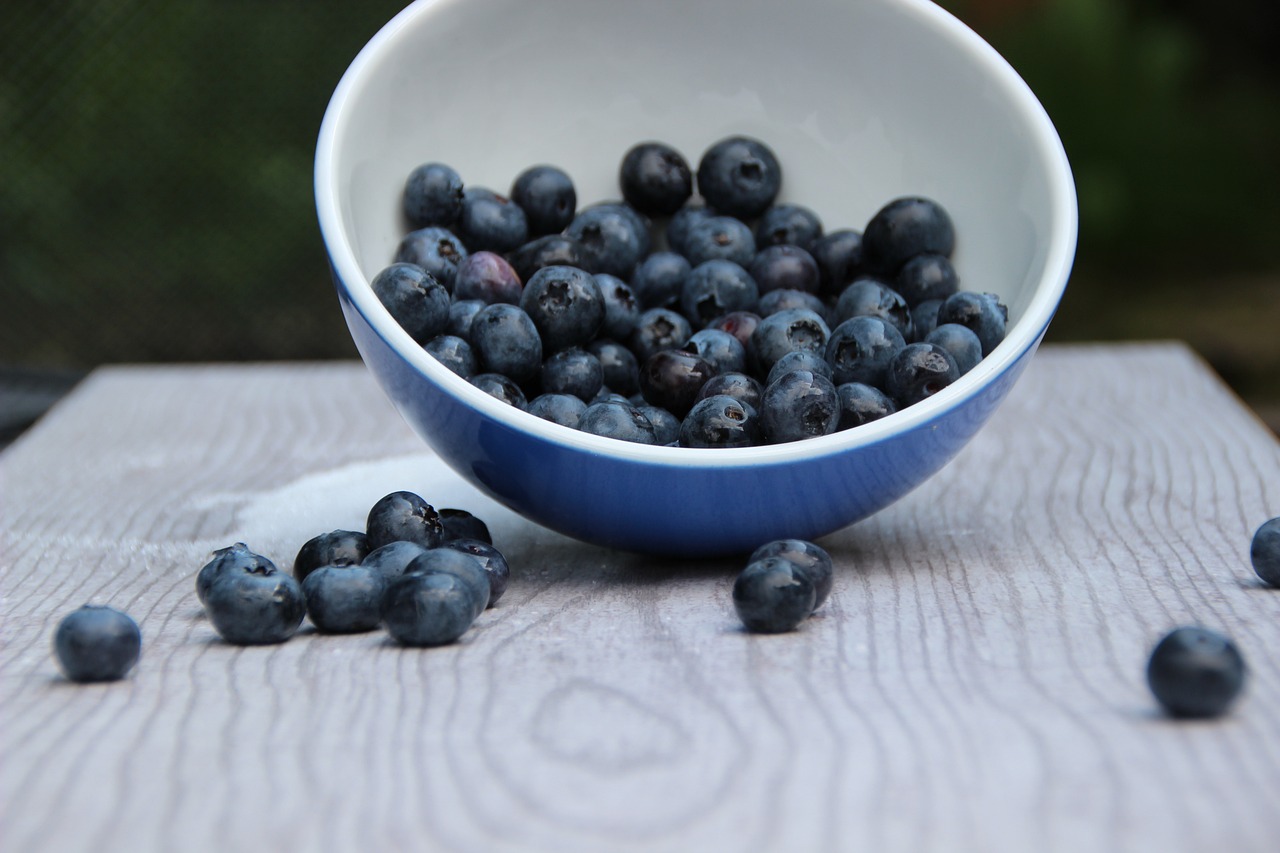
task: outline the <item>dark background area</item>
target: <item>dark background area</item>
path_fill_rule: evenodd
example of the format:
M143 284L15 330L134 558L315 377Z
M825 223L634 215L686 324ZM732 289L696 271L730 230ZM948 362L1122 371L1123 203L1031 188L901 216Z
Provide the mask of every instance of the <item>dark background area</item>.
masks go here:
M0 411L10 434L95 365L100 363L356 358L332 292L314 213L310 175L316 135L329 95L353 55L404 2L315 0L20 0L8 3L0 40L0 117L6 134L0 166L0 370ZM1280 4L1254 0L947 0L943 3L1006 55L1039 96L1063 137L1080 192L1081 234L1075 274L1048 338L1052 341L1179 338L1190 342L1274 428L1280 425L1280 74Z

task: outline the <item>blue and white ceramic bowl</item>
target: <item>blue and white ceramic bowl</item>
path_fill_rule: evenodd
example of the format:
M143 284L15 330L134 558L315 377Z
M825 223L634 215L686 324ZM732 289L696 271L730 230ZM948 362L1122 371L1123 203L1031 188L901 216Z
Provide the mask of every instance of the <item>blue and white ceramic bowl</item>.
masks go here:
M532 520L579 539L625 549L692 556L741 552L775 537L816 538L878 511L919 485L955 455L996 409L1030 360L1062 296L1075 250L1077 212L1070 167L1051 122L1028 87L995 51L950 14L925 0L653 0L639 4L585 0L418 0L387 24L355 58L333 94L319 135L315 176L318 215L346 322L363 359L406 420L449 465L494 498ZM504 190L521 170L536 163L558 164L574 177L580 205L618 197L617 170L623 153L638 140L658 139L678 147L694 165L706 146L729 134L753 135L772 146L785 170L781 199L814 208L829 229L862 227L882 204L901 195L928 195L948 209L959 233L955 261L964 289L997 292L1010 309L1008 336L980 365L942 393L879 421L826 437L777 446L715 450L641 446L581 433L536 418L488 396L436 362L401 329L375 297L369 282L391 259L406 227L398 206L405 176L423 161L449 162L468 183Z

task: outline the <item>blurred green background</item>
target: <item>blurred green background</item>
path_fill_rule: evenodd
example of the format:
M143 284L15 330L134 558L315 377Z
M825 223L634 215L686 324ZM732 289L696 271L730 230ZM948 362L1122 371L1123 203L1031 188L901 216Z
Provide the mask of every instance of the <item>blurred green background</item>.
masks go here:
M0 409L38 408L94 365L111 362L355 358L333 296L313 212L311 170L316 132L330 93L350 58L404 2L311 0L20 0L8 3L0 40L0 113L5 139L0 166L0 366L9 385L32 392L0 400ZM1059 128L1078 182L1082 231L1076 271L1050 335L1053 340L1187 339L1274 427L1280 426L1280 74L1280 3L1249 0L945 0L944 4L989 40L1024 76Z

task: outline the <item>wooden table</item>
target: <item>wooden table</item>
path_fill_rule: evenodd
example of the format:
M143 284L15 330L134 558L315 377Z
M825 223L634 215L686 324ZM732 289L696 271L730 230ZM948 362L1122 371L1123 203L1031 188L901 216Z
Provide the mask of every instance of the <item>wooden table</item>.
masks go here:
M0 847L4 850L476 850L1261 851L1280 851L1280 592L1260 585L1247 562L1253 529L1280 510L1280 444L1186 348L1172 345L1045 348L988 428L942 473L894 507L823 540L838 565L830 602L793 635L750 636L739 629L729 600L736 562L684 563L608 551L562 538L498 508L444 468L407 429L358 363L101 369L1 456ZM369 504L398 487L486 517L515 571L509 592L453 647L400 649L379 633L324 637L307 629L283 646L236 648L218 641L194 597L193 576L213 549L241 539L287 566L304 540L327 529L361 527ZM1232 634L1252 666L1246 696L1224 720L1173 723L1156 712L1143 678L1147 652L1161 633L1183 623L1201 623ZM49 643L59 617L86 601L115 604L136 616L144 631L144 658L125 682L75 686L59 677Z

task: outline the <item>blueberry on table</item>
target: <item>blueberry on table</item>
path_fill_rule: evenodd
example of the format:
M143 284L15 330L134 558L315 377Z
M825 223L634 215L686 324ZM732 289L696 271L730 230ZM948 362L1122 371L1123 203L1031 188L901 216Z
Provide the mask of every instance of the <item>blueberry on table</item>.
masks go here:
M692 196L693 176L689 164L675 148L660 142L642 142L628 150L622 160L619 172L619 185L626 202L643 214L650 216L663 216L675 213Z
M816 589L811 576L797 567L795 563L782 557L773 556L749 563L736 579L732 591L732 598L736 613L748 631L759 633L779 633L794 630L815 609Z
M981 344L983 357L987 355L1004 339L1009 311L995 294L960 291L943 300L936 316L936 325L952 323L967 327L976 334Z
M607 273L626 280L630 278L636 267L649 251L651 247L647 221L632 209L622 204L604 204L582 209L564 230L565 235L574 239L580 244L583 264L589 271Z
M837 430L849 429L884 417L895 412L897 408L893 401L879 388L857 382L849 382L838 385L836 389L840 407L840 418Z
M510 578L510 568L503 554L487 540L468 538L461 538L448 541L443 547L459 551L472 557L482 566L489 582L488 607L493 607L505 592Z
M455 227L457 234L470 252L487 251L502 253L513 250L527 242L529 238L529 230L525 213L521 207L509 199L484 188L471 187L465 190L462 209Z
M760 432L766 442L776 444L823 436L836 431L840 415L840 407L834 384L821 374L806 370L793 370L765 387L760 410Z
M533 320L522 307L505 303L494 303L477 312L472 321L470 343L483 371L502 374L519 383L532 380L541 369L544 350L542 338Z
M450 541L457 539L472 539L479 540L492 544L492 538L486 523L467 510L455 508L439 508L438 513L444 532L444 540L446 544Z
M871 273L890 276L895 275L906 262L915 256L928 253L951 257L955 242L955 230L949 215L941 205L930 199L918 197L905 197L893 200L880 209L868 223L862 234L862 259L865 266Z
M679 431L679 443L681 447L708 448L748 447L758 444L758 416L755 410L733 397L726 395L714 395L698 401L684 418Z
M475 595L469 585L456 574L442 571L428 571L404 575L389 583L380 606L381 620L388 633L399 643L409 646L435 646L454 642L470 627L477 613Z
M363 532L338 529L320 534L307 541L300 549L293 562L293 575L300 583L313 571L324 566L346 566L360 564L370 551L367 535Z
M402 201L405 215L413 227L439 226L448 227L456 222L462 208L464 188L463 181L456 171L447 165L432 162L420 165L411 172L405 184Z
M122 679L140 658L141 635L137 624L129 615L111 607L86 604L64 617L56 629L53 641L55 654L62 670L68 679L78 682L98 682Z
M467 551L450 548L447 544L441 547L429 549L423 554L413 560L405 570L404 576L428 573L446 573L454 575L461 579L471 593L475 609L472 618L476 617L488 606L491 593L491 583L480 558Z
M808 252L823 235L823 226L819 217L810 209L801 205L784 203L774 205L765 210L756 225L755 234L756 243L758 248L776 245L794 245Z
M456 271L452 293L454 301L469 300L478 300L486 304L503 303L518 304L522 289L522 281L512 264L500 254L481 249L472 253L460 263Z
M1172 631L1159 641L1151 653L1147 669L1147 682L1158 702L1170 716L1185 718L1205 718L1219 716L1227 711L1243 688L1246 671L1244 659L1235 644L1228 638L1214 631L1199 627L1181 627Z
M776 556L789 561L799 570L809 575L815 589L814 611L822 606L831 591L833 584L833 564L829 553L821 547L810 541L797 539L782 539L772 541L758 547L748 558L748 564Z
M367 546L372 550L397 541L408 541L429 549L440 545L444 536L442 523L436 510L419 495L408 491L396 491L381 498L370 508L366 523Z
M941 391L959 378L960 373L955 360L947 349L932 343L913 343L903 347L891 358L886 371L884 389L900 408L919 402Z
M759 299L759 286L748 271L738 263L727 259L711 259L700 263L689 271L683 280L679 297L679 306L682 313L692 324L701 327L730 312L754 309Z
M569 175L558 167L547 165L538 165L526 169L517 176L510 190L510 198L524 210L530 235L536 237L560 232L571 222L575 215L577 204L576 190Z
M533 240L510 252L506 256L522 282L527 281L538 270L548 266L571 266L588 269L581 243L574 238L560 234L550 234Z
M767 246L759 250L752 260L748 270L762 293L778 290L797 290L817 294L820 289L820 273L816 262L809 252L797 246L784 244Z
M372 630L379 626L381 601L388 584L388 578L378 567L367 565L321 566L307 575L301 586L308 616L319 631L326 633L352 633Z
M372 550L360 564L377 570L389 580L402 575L411 562L428 549L417 543L401 540L390 542Z
M228 570L251 570L258 568L275 570L277 566L268 558L254 552L244 543L238 542L230 546L214 551L213 558L198 571L196 578L196 593L201 604L205 605L209 588L217 577Z
M205 610L215 630L227 642L238 645L274 644L284 642L296 632L306 612L305 600L298 582L291 576L270 565L236 565L218 574L207 592Z
M756 253L754 236L748 226L738 219L730 216L712 216L694 222L682 240L682 253L694 267L708 260L721 259L732 261L745 268L750 265Z
M397 262L383 269L374 278L371 285L379 300L397 322L420 345L447 330L450 317L450 293L431 274L421 267L411 263Z
M1261 525L1255 533L1251 543L1250 555L1252 565L1258 577L1271 586L1280 587L1280 518L1273 518Z
M615 400L600 400L589 404L580 419L578 429L583 432L641 444L657 444L654 426L637 408L628 402Z
M699 162L696 177L698 191L708 204L723 213L745 219L759 216L772 204L781 187L782 171L777 159L769 147L758 140L743 136L734 136L719 141L706 150Z
M521 296L520 306L532 321L541 339L544 353L553 353L563 349L582 346L597 336L604 323L606 310L604 298L597 281L593 275L579 268L563 266L551 266L539 270L527 281Z
M422 268L451 293L458 265L469 255L467 249L456 235L444 228L432 226L410 232L401 239L393 260L397 263L410 263Z

